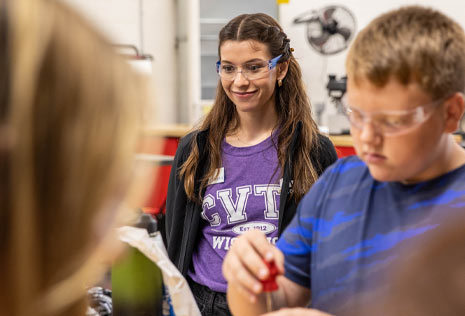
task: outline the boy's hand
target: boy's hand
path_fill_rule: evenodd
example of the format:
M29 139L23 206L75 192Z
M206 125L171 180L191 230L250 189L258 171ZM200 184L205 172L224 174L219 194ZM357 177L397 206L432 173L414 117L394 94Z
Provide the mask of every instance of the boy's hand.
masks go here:
M270 313L263 314L262 316L333 316L315 309L301 308L284 308L277 311Z
M269 271L264 261L269 262L274 261L278 270L278 274L284 274L284 259L283 255L275 246L270 244L263 233L257 230L253 230L246 233L237 238L233 245L228 252L225 258L222 268L224 276L228 283L228 286L234 286L240 294L246 297L252 302L256 302L258 294L263 293L263 287L260 281L267 279L269 275Z

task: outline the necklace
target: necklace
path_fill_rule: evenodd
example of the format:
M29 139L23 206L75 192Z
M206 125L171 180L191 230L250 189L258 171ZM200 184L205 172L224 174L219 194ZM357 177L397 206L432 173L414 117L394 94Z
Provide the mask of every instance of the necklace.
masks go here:
M271 136L271 131L267 131L267 132L261 134L254 137L250 139L246 140L242 137L241 138L239 133L235 133L231 135L230 136L227 140L231 145L238 147L247 147L256 145L260 143L266 139Z

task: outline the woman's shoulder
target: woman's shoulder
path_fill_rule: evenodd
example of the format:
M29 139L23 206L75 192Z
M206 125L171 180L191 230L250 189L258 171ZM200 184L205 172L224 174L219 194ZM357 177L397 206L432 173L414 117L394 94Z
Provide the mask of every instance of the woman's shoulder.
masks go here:
M192 150L192 146L196 143L198 147L200 144L205 143L207 138L208 130L195 129L191 131L180 139L177 148L176 155L182 162L187 159L187 155L188 156Z
M190 132L179 139L178 148L180 147L184 147L192 143L192 139L198 134L199 130L191 130Z
M334 152L334 155L336 152L334 146L330 138L320 133L317 133L317 135L319 147L325 149L329 152Z
M193 142L194 138L200 139L202 141L207 138L206 137L208 132L207 130L194 129L184 136L180 138L178 145L178 148L185 149L186 147L190 148Z
M319 133L317 135L318 139L317 140L317 146L311 152L311 157L313 161L319 168L319 174L321 174L327 167L331 165L338 160L338 157L334 146L330 139L326 136Z

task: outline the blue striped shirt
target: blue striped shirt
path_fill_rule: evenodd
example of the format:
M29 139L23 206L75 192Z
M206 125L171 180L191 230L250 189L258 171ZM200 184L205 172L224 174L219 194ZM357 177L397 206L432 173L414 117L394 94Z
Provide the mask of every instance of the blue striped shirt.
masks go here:
M312 290L312 307L329 312L337 312L372 289L373 283L379 284L385 268L395 261L399 260L398 248L414 241L424 234L437 228L443 218L448 216L448 212L461 212L465 205L465 165L437 178L419 183L407 185L397 182L381 182L374 180L365 164L356 155L339 160L326 171L305 196L299 204L296 216L276 244L285 255L285 277Z

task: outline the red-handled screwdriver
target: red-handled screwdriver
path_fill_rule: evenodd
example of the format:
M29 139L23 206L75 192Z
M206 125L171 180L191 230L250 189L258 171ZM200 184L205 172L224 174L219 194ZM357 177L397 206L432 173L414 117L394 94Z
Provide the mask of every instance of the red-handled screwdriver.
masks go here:
M276 282L276 277L278 274L278 270L276 266L274 261L268 262L264 261L265 265L266 264L269 271L269 275L267 279L263 280L261 280L261 282L263 286L263 291L265 292L266 298L266 304L267 312L271 312L272 310L272 303L271 292L272 292L278 289L278 285Z

